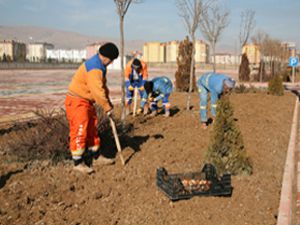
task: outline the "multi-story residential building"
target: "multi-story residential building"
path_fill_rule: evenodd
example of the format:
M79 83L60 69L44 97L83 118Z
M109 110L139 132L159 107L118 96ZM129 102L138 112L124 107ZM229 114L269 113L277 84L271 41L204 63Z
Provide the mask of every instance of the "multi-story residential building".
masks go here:
M27 44L27 52L26 59L31 62L42 62L46 61L47 56L46 54L46 50L54 49L54 45L53 44L45 43L29 43L31 44Z
M145 62L156 63L162 63L166 62L166 46L164 43L156 42L148 42L144 44L143 49L143 58Z
M79 63L83 61L87 58L86 56L87 54L86 49L82 50L73 49L69 50L61 49L46 49L46 56L48 61L52 61L63 62Z
M1 60L8 61L25 61L26 57L26 45L23 43L12 40L3 40L5 41L0 41L0 56Z
M216 64L229 65L235 65L240 63L240 58L239 56L228 53L216 53L215 57L216 59ZM211 60L213 62L214 62L214 58L212 55Z
M209 45L205 42L201 40L196 40L195 51L195 62L198 63L208 63L209 59Z
M162 63L173 63L177 62L177 59L179 51L179 46L180 42L176 40L175 41L165 42L167 43L155 42L148 42L144 44L143 51L143 57L146 62L150 62L155 63L155 62ZM205 42L201 40L197 40L196 42L195 51L196 49L195 55L195 59L196 63L207 63L209 58L209 47Z
M261 57L261 53L258 45L252 44L247 44L249 45L245 45L242 49L242 53L246 53L250 64L256 64L256 65L260 63Z
M166 62L168 63L172 63L177 62L177 59L179 50L179 46L180 42L176 40L177 41L170 41L166 43Z

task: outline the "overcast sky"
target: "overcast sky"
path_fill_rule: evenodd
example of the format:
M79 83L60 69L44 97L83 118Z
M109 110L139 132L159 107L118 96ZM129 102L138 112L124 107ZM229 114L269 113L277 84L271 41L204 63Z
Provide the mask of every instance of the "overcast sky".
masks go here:
M73 31L94 36L119 38L119 19L116 13L115 5L113 0L0 0L0 25L31 25ZM238 38L240 22L240 15L243 10L250 9L255 11L256 29L262 30L268 33L271 37L286 41L296 42L298 50L300 47L300 0L234 0L219 0L230 12L230 23L224 32L220 41L217 47L219 51L229 50L234 51L238 43ZM129 9L125 18L125 33L126 39L131 40L159 41L180 40L185 37L186 31L181 18L178 15L178 10L176 7L175 0L145 0L140 4L132 4ZM202 38L199 31L197 37Z

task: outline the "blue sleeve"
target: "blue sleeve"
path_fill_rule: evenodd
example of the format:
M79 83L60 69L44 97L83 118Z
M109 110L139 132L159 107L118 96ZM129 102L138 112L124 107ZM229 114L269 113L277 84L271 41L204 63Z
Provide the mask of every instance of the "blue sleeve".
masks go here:
M125 83L126 88L128 88L131 84L129 80L126 80Z
M148 96L146 92L147 91L143 91L142 98L141 97L140 107L143 108L144 108L145 105L147 101Z

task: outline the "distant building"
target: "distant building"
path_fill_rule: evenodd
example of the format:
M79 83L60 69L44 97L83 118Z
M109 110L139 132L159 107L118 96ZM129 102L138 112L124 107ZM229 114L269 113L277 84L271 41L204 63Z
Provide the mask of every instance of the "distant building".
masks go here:
M170 41L165 43L157 42L148 42L144 44L143 49L143 57L146 62L157 63L176 63L179 51L179 46L180 42L177 40L173 40L175 41ZM201 40L197 40L196 43L195 49L196 49L195 55L195 59L196 63L207 63L209 58L209 46L205 42Z
M215 57L216 59L216 64L228 65L232 65L239 64L240 62L240 58L239 56L228 53L216 53ZM212 55L211 60L213 62L214 62L214 58Z
M166 62L166 44L158 42L148 42L144 44L143 49L143 58L145 62L156 63L162 63Z
M205 42L201 40L196 40L195 51L195 62L198 63L208 63L209 61L209 45Z
M179 44L180 42L176 40L177 41L170 41L166 43L166 62L169 63L176 63L177 61L178 54L179 50Z
M99 52L99 47L100 49L101 45L105 44L105 42L95 42L97 43L93 43L86 46L86 59L88 59L95 55L95 54Z
M26 59L31 62L42 62L46 61L47 56L46 54L46 50L54 49L54 45L53 44L45 43L29 43L31 44L27 44L27 52Z
M250 64L259 64L261 59L261 53L258 45L250 44L246 45L245 45L242 50L242 53L246 53Z
M58 49L46 49L46 56L48 61L53 61L69 63L80 63L85 60L86 60L87 56L86 58L87 53L85 49L84 50L70 49L72 50Z
M0 57L2 62L2 60L7 61L19 61L24 62L26 58L26 47L25 43L18 42L13 40L3 40L5 41L0 41Z

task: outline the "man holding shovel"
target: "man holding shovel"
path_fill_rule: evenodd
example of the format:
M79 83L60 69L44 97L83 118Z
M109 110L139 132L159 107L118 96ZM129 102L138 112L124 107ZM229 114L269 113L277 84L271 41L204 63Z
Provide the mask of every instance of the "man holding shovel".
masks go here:
M197 84L200 95L200 116L202 125L201 125L203 129L206 129L208 124L207 123L208 119L207 118L207 109L208 93L210 93L211 99L210 98L211 106L211 112L213 117L217 116L216 115L217 101L223 93L224 94L225 94L229 92L234 88L235 84L235 80L223 74L211 73L205 73L198 79Z
M109 159L99 155L100 139L97 133L97 116L94 104L101 106L104 112L110 117L113 115L113 106L109 98L109 91L106 85L106 67L110 64L118 57L119 53L118 49L114 43L106 43L99 48L99 52L80 66L73 77L68 89L68 91L65 102L66 112L70 128L70 148L73 160L74 160L74 170L86 173L92 173L93 169L84 164L83 155L86 149L89 150L93 158L93 165L100 164L110 164L114 163L114 159Z
M145 62L136 58L130 61L129 61L126 67L125 74L126 95L126 110L129 114L133 96L136 98L138 97L134 94L136 87L138 90L141 98L141 100L144 92L144 85L148 78L148 73L147 66ZM137 99L134 100L137 101Z

